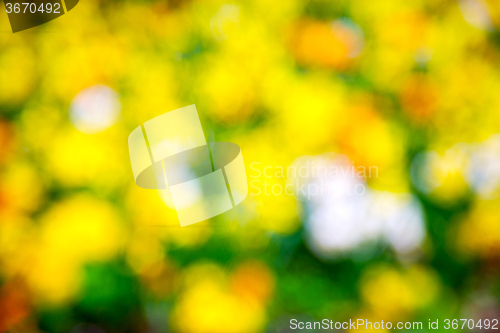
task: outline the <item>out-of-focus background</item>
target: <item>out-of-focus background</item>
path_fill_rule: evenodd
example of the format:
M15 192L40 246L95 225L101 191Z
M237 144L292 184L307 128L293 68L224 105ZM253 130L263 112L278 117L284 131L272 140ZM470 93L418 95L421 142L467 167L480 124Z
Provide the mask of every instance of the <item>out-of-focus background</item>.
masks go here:
M500 36L500 2L493 0L397 0L179 1L109 1L83 0L71 12L45 25L12 35L3 4L0 9L0 332L94 333L133 332L226 333L289 332L292 317L300 321L366 319L374 321L423 321L451 318L494 319L500 315L500 135ZM195 103L208 141L230 141L241 146L250 186L249 196L239 207L205 222L181 229L175 212L158 191L140 189L134 182L127 149L127 135L143 122L168 111ZM298 180L288 170L344 170L338 172L312 173Z

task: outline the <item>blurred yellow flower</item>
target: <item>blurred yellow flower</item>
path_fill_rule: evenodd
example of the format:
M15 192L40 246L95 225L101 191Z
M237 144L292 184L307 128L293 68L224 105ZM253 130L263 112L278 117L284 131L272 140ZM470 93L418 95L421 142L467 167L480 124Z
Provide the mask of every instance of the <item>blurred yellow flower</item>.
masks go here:
M267 131L273 131L269 136L276 137L277 132L282 140L293 138L293 145L289 145L287 150L296 157L305 154L319 153L324 152L325 146L330 150L335 137L342 125L346 123L350 116L346 109L345 90L341 83L330 79L322 74L313 72L305 74L301 77L294 75L285 76L280 79L274 92L273 111L277 114L275 127Z
M500 252L500 221L499 208L500 198L493 200L476 200L472 209L464 220L460 224L456 234L452 234L457 238L453 242L457 247L459 253L469 256L474 255L485 258L497 258Z
M67 256L74 260L80 261L99 260L107 260L112 258L122 246L124 240L124 236L119 215L113 206L107 202L82 194L57 203L44 214L40 221L42 225L42 240L43 246L52 249L61 256Z
M275 281L273 276L266 265L258 261L247 261L239 265L232 273L230 277L230 283L232 291L236 294L242 297L256 302L261 304L265 304L269 300L272 295Z
M82 273L79 265L68 258L59 258L60 254L44 249L40 249L35 260L27 270L27 282L33 295L38 303L54 305L63 304L73 299L79 291L79 287L82 281Z
M33 222L25 217L13 216L3 216L0 225L0 269L4 277L11 278L17 276L23 276L27 268L32 264L35 251L37 251L37 246L35 245L37 241L37 230Z
M289 155L291 153L280 149L273 138L274 133L273 129L269 128L262 131L258 131L251 136L246 137L244 141L239 142L245 155L245 164L249 186L249 196L243 204L254 210L254 217L253 226L263 230L286 234L294 233L300 226L296 208L297 206L295 196L291 195L287 195L284 191L287 181L286 174L276 176L274 172L269 172L269 168L280 167L285 168L293 162L294 157Z
M223 61L218 59L217 61L207 64L207 69L200 78L199 88L200 90L200 97L208 112L212 113L218 117L221 121L231 121L245 119L249 117L254 111L256 104L256 85L251 75L244 75L238 74L241 64L238 62Z
M260 264L247 264L241 268L231 277L233 289L229 288L226 273L213 264L199 264L186 271L185 283L179 299L171 313L172 324L179 332L208 333L239 333L264 332L266 320L265 304L261 303L272 288L270 274L266 268ZM245 291L241 289L243 285L249 286L249 290Z
M262 19L268 22L276 24L283 24L294 18L300 14L300 10L302 9L303 3L301 0L292 0L284 2L270 4L267 0L252 0L251 3L254 11L259 14L258 16Z
M322 67L340 70L346 70L353 66L353 58L348 56L353 52L355 46L354 42L356 37L355 34L346 29L336 31L331 24L319 21L303 20L297 23L291 32L291 37L292 51L298 62L307 66Z
M366 272L362 280L361 291L361 296L368 306L371 312L377 317L389 321L404 319L411 315L417 310L431 303L437 296L439 292L440 284L438 279L434 272L422 266L415 265L402 271L391 267L381 266Z
M131 56L130 63L137 70L127 75L124 85L127 92L122 99L124 117L133 124L140 124L155 117L164 113L181 107L175 97L180 87L175 83L175 73L172 67L162 59L144 51Z
M44 188L42 181L36 170L25 161L15 161L4 170L0 172L0 218L5 218L6 215L26 214L34 212L39 206L43 200Z
M94 18L98 16L95 12L90 14L93 18L82 22L78 20L71 23L72 26L85 25L87 29L97 29L96 33L90 36L83 31L75 31L72 37L62 34L53 35L45 39L41 50L43 54L43 65L47 72L43 77L42 87L63 101L68 102L82 90L97 84L106 84L113 87L113 83L125 70L128 63L128 54L126 46L120 38L113 38L110 34L103 33L104 29L99 26L99 21ZM91 2L85 6L79 6L79 11L91 7ZM85 48L80 47L85 42Z
M469 189L465 178L467 163L467 153L463 145L457 144L440 155L436 152L429 153L428 159L428 167L424 181L425 182L433 185L429 187L430 191L430 196L442 204L446 205L455 203L459 199L463 198Z
M67 127L59 130L44 147L47 161L47 168L52 176L61 183L67 186L95 185L106 188L111 188L124 181L128 176L128 170L123 165L129 165L128 154L126 150L126 144L123 144L121 140L125 135L121 130L114 127L102 133L90 135L84 134L70 127Z
M428 28L427 30L428 19L423 13L415 10L404 10L390 14L378 23L380 24L375 29L380 45L391 47L401 51L402 52L414 52L427 44L427 38Z
M18 45L20 46L2 47L2 51L0 54L0 102L7 104L16 104L22 102L30 93L34 86L36 76L35 65L35 60L31 48Z
M378 174L383 177L386 170L397 166L403 164L405 141L405 134L399 131L397 127L381 117L376 109L370 96L361 96L345 110L357 121L346 122L337 135L341 151L347 155L353 162L356 166L363 166L367 169L371 166L376 166L378 169Z
M119 216L115 210L110 204L87 195L82 194L64 200L55 204L40 218L41 230L34 263L28 269L28 283L41 300L56 303L63 302L74 296L78 291L81 278L81 265L86 262L93 261L104 261L109 260L119 252L125 240Z
M60 130L64 120L60 109L55 106L51 103L39 102L33 102L28 104L22 113L19 121L17 125L17 131L19 134L19 140L25 150L36 156L42 155L47 148L47 146L54 138L54 133ZM39 104L45 104L42 106Z

